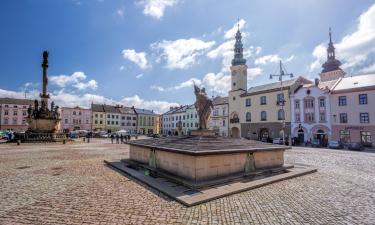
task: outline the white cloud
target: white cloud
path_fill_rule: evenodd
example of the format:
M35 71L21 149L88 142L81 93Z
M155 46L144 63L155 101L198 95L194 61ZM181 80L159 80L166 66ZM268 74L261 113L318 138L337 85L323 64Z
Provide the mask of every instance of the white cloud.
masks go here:
M176 85L176 86L165 88L161 86L155 85L150 86L151 89L159 91L168 91L179 90L184 88L193 87L194 82L197 86L201 85L201 80L200 80L196 78L190 78L189 80L182 82Z
M124 49L122 52L124 58L129 60L138 65L141 69L145 69L147 68L147 64L148 62L146 57L146 53L144 52L138 52L138 53L133 49Z
M368 67L368 60L374 60L375 50L375 4L369 8L366 12L362 13L358 19L358 24L357 28L354 32L343 37L340 42L335 44L336 50L336 56L339 60L343 62L342 69L355 68L359 71L363 69L363 67ZM310 71L320 67L326 58L325 48L326 50L327 43L323 43L317 46L316 46L313 52L314 62L310 66ZM333 37L334 40L334 34Z
M249 68L247 69L247 73L248 77L247 75L248 80L252 80L256 77L262 74L263 70L262 69L258 67L253 67L255 68Z
M262 57L256 59L254 63L256 64L254 65L265 65L265 64L278 62L282 59L281 58L279 55L275 54L271 54L271 55L262 56Z
M161 55L167 62L166 68L170 69L186 69L190 67L196 63L196 58L200 55L204 54L204 52L211 48L215 43L214 41L205 42L201 40L193 38L188 39L180 39L173 41L164 40L161 42L151 44L151 48L162 51Z
M210 73L206 74L203 79L203 84L206 88L208 90L215 92L215 94L227 94L230 89L231 81L231 76L229 75L224 75L224 73L220 72L216 74L212 73Z
M117 8L116 13L121 19L124 18L124 8L120 8L122 9L118 9Z
M177 106L180 104L164 101L150 100L146 100L141 98L137 95L132 96L123 98L119 101L104 97L104 96L87 93L83 94L77 94L66 92L65 90L61 90L54 93L50 93L51 100L55 102L59 107L71 107L80 106L86 108L91 108L91 103L104 104L110 104L114 105L117 104L124 105L129 107L134 106L138 108L142 108L146 109L153 110L157 113L162 113L167 111L172 106ZM19 92L0 89L0 97L4 97L24 99L25 97L25 92ZM26 97L31 100L35 99L39 99L39 91L35 89L26 93Z
M120 100L120 104L126 105L129 106L133 106L137 108L142 108L146 109L153 110L157 113L162 113L168 111L170 107L178 106L180 104L175 103L171 103L166 101L150 100L146 100L142 99L137 95L135 95L131 97L124 97L124 98Z
M98 83L94 80L91 80L87 82L83 82L86 80L87 76L82 72L74 72L72 75L68 76L69 75L64 75L50 76L49 80L50 78L51 83L56 85L62 88L67 87L70 85L78 89L79 90L84 90L88 88L92 89L96 89L98 87Z
M124 66L120 66L119 70L120 68L120 72L121 71L125 69L125 67Z
M224 37L226 39L231 39L235 38L235 35L238 29L238 27L241 31L243 27L244 29L244 27L246 23L247 22L243 19L241 19L238 23L234 24L232 28L226 31ZM244 35L246 34L245 32L241 32L243 36Z
M371 65L363 68L358 72L367 73L375 73L375 64L373 64Z
M142 73L135 76L137 77L135 78L139 79L144 76L143 75Z
M148 16L151 16L155 18L160 19L163 17L165 9L168 7L171 7L175 5L179 1L175 0L141 0L136 3L142 5L144 8L142 13Z

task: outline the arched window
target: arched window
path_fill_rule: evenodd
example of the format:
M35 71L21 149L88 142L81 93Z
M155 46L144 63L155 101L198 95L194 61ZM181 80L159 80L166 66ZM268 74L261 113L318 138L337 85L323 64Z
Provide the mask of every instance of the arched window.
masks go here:
M281 110L278 110L278 120L284 120L285 118L285 114L283 109L279 109Z
M252 113L248 112L246 114L246 121L251 121L251 114Z
M261 121L266 121L267 119L267 115L266 111L262 111L261 114Z

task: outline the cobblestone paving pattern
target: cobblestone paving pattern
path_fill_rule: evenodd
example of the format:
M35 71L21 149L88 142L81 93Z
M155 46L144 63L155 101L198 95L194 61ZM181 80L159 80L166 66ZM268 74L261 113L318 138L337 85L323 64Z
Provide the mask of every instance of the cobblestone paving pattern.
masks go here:
M128 145L109 144L107 140L95 140L90 143L56 144L23 144L19 146L4 144L0 145L0 224L362 224L375 224L375 153L306 148L295 148L286 152L285 157L286 163L308 165L318 168L318 172L223 198L193 207L188 208L181 205L138 182L120 174L104 165L103 160L116 160L128 157Z

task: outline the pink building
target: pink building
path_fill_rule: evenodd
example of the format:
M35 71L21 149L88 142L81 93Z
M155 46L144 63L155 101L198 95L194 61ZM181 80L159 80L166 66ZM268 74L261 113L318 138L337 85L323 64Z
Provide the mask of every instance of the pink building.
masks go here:
M68 133L68 132L76 130L91 130L92 125L91 114L91 109L85 109L77 106L77 107L72 108L66 107L62 107L61 110L61 128L62 132Z
M331 95L332 133L332 140L341 140L344 142L359 142L366 146L372 145L374 141L373 142L375 131L375 74L370 74L366 75L362 75L346 77L343 78L332 88Z
M32 100L24 99L2 98L0 98L0 130L26 131L28 127L28 125L26 121L27 114L27 110L29 106L29 105L33 105L33 101Z

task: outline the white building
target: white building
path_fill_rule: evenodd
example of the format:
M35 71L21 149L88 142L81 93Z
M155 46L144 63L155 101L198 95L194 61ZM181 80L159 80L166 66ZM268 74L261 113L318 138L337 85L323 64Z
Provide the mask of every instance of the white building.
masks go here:
M184 105L186 106L172 107L171 107L169 111L163 114L162 114L161 118L162 122L162 129L161 133L164 135L187 135L192 130L196 130L198 127L198 118L196 110L194 106L195 105Z
M218 135L225 137L229 136L228 135L229 112L229 108L228 97L218 97L220 96L213 98L213 108L211 114L211 116L209 122L209 129L211 129L215 131Z
M137 132L137 115L135 112L135 111L134 107L130 107L122 106L118 108L121 114L120 123L120 128L121 130L125 130L132 134L138 133Z

